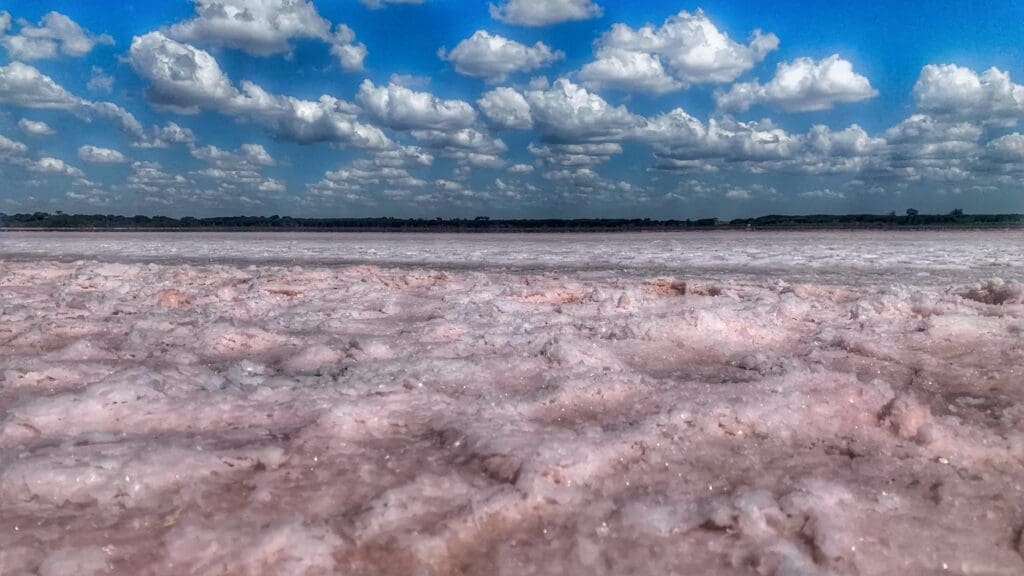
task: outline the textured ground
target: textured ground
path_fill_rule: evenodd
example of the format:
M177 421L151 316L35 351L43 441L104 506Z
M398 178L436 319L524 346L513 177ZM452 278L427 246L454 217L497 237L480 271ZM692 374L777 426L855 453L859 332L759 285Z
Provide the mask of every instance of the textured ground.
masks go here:
M977 232L963 235L822 237L793 235L702 236L665 235L542 240L426 236L338 240L320 236L240 240L190 237L7 235L0 241L0 574L394 574L609 575L1024 574L1024 291L1021 235Z

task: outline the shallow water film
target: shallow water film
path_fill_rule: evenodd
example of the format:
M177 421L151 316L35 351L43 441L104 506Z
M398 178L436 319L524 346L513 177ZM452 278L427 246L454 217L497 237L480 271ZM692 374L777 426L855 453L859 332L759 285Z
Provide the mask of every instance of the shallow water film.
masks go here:
M0 234L0 574L62 574L639 575L1022 574L1024 566L1024 236L1017 232L621 234L617 235L111 234Z

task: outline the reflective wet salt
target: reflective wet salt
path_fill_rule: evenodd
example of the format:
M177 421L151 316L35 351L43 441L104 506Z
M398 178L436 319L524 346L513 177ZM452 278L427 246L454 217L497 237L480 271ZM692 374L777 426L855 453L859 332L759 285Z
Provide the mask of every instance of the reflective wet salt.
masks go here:
M1019 574L1024 572L1024 343L1024 235L1017 232L825 233L717 233L700 234L556 235L0 234L0 574L934 574Z

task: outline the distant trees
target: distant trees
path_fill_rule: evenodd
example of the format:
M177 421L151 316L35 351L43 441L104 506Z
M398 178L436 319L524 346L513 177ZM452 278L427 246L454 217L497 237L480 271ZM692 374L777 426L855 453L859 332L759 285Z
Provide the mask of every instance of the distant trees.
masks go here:
M162 216L89 215L40 212L8 215L0 213L0 229L151 229L284 230L414 231L600 231L713 229L728 228L760 229L781 228L868 228L918 226L1024 226L1024 214L967 215L959 208L947 214L928 215L909 208L904 216L897 216L893 211L888 214L804 215L773 215L727 221L711 218L679 220L622 219L493 219L483 216L470 219L401 219L388 217L378 218L294 218L286 216L240 216L203 218L185 217L178 219Z
M729 222L732 227L747 226L753 228L867 228L921 226L1017 226L1024 224L1024 214L998 214L972 215L964 214L962 210L947 214L921 214L915 209L908 209L905 216L897 216L894 211L884 215L867 214L827 215L771 215L748 219L736 219Z

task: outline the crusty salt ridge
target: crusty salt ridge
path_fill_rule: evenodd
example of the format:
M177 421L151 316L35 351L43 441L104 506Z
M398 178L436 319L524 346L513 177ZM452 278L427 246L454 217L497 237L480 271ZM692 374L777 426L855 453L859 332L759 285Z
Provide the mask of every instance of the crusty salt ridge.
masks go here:
M191 263L152 255L153 235L95 235L77 244L60 235L0 235L0 331L0 574L652 574L1024 574L1024 292L1021 236L995 232L956 235L851 235L804 246L792 235L724 236L718 245L701 236L652 235L646 253L641 235L590 241L552 240L551 250L517 255L515 248L543 247L534 236L505 248L491 237L397 236L380 244L384 266L325 264L348 245L374 251L370 236L332 241L322 236L264 236L245 247L200 235L170 237L165 251L182 257L194 246ZM444 247L451 244L483 265L456 267ZM290 252L297 254L293 267L273 263ZM771 272L742 271L758 261Z

